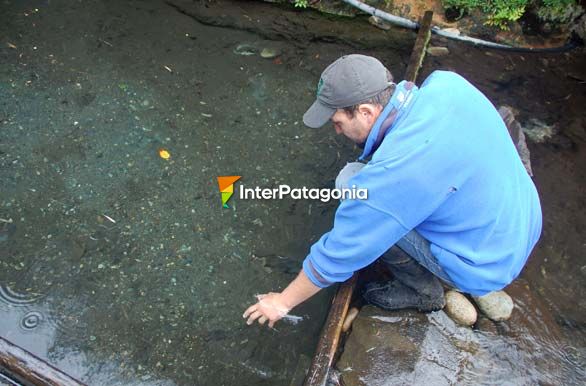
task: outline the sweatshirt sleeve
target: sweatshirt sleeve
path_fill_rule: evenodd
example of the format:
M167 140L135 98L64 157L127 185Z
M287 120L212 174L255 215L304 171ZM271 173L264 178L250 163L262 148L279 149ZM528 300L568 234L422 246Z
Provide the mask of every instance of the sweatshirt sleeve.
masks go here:
M345 200L340 205L335 215L334 226L332 230L324 235L311 247L310 252L303 263L303 270L308 277L317 287L324 288L336 282L342 282L351 277L354 272L368 265L374 261L390 248L393 244L410 231L390 214L371 206L367 200Z

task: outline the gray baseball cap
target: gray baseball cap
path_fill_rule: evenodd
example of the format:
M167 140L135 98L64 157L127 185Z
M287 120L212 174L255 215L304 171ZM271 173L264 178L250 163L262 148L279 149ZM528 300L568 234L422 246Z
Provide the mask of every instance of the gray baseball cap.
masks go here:
M387 70L381 62L375 58L357 54L342 56L327 67L321 75L317 88L317 99L306 112L303 117L304 124L312 128L318 128L324 125L333 115L337 109L352 106L376 95L391 85L387 77Z

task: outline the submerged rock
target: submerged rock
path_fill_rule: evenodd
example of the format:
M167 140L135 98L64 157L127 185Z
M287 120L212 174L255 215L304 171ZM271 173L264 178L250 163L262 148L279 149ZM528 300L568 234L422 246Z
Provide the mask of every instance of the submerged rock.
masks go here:
M450 290L445 295L446 302L445 311L456 323L466 326L471 326L477 321L477 314L476 310L470 301L462 294L456 291Z
M282 53L277 49L272 48L264 47L260 53L261 58L270 59L277 57Z

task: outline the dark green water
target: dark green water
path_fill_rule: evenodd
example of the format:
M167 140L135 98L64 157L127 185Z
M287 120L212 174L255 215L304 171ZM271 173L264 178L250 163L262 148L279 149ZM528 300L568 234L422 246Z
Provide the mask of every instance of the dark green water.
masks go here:
M315 75L290 63L276 64L257 55L241 56L233 52L242 43L279 48L286 57L292 48L285 43L264 41L254 34L202 26L158 1L3 2L0 94L2 127L0 136L1 178L0 217L13 223L3 223L0 282L2 286L0 334L91 384L288 384L300 355L311 356L327 309L327 292L296 312L305 319L297 325L280 324L278 331L246 326L240 315L259 293L282 289L296 274L312 240L328 228L335 206L310 201L234 201L231 209L222 209L215 177L238 174L246 185L272 186L279 182L297 186L323 186L330 183L341 161L331 135L305 129L298 120L314 94ZM170 160L159 158L160 147L170 151Z

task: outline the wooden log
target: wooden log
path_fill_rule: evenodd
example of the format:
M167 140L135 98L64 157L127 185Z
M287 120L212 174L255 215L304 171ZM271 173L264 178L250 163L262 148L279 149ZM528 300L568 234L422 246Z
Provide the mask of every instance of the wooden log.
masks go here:
M431 34L431 23L433 15L433 11L426 11L422 19L418 33L406 72L405 79L408 81L415 82L419 70L423 62Z
M334 358L337 349L342 328L350 302L356 284L356 280L357 273L348 280L340 285L332 302L327 319L322 329L319 341L309 370L304 382L304 386L322 386L326 383L328 374Z
M85 385L29 352L0 337L0 370L13 379L23 385L44 386L83 386Z

